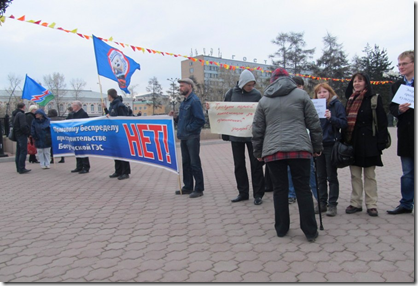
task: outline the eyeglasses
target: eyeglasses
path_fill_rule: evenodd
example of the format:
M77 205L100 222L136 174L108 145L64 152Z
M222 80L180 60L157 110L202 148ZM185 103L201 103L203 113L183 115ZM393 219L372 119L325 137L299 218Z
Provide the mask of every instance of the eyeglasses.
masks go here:
M406 63L404 62L405 63L400 63L397 65L395 66L400 67L402 67L407 65L413 62Z

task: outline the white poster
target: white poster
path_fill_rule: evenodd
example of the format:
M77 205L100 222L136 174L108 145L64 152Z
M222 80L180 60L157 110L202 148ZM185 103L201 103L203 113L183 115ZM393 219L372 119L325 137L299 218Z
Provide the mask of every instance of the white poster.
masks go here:
M252 124L254 116L258 103L256 102L209 102L209 108L208 112L211 130L212 133L230 135L238 137L252 137Z
M392 102L400 104L408 103L412 104L408 107L410 108L414 108L414 87L408 86L402 84L397 91L394 97L393 96Z
M319 118L325 118L326 106L326 99L324 98L320 98L322 99L312 99L312 101L314 105L317 112Z

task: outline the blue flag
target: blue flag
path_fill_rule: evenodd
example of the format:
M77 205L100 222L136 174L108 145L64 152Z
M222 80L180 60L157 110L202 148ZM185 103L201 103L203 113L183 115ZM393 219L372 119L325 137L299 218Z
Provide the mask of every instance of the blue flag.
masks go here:
M94 49L96 58L96 62L99 75L106 77L110 79L118 82L120 89L129 94L128 87L130 83L131 77L136 70L136 69L140 70L140 65L130 58L126 56L119 50L112 47L101 40L94 36L93 37Z
M50 91L43 87L34 80L28 76L26 74L25 82L22 94L22 99L26 99L36 103L40 106L46 106L53 98L54 100L54 96Z

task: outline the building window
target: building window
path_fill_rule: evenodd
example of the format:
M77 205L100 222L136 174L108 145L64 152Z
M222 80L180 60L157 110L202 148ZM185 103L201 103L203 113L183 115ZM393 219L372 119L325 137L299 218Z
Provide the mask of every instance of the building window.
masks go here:
M62 112L64 111L64 107L63 104L60 104L59 107L59 111Z
M143 116L146 116L147 114L148 113L144 113Z
M92 103L91 108L91 112L94 112L94 105Z
M193 61L190 61L189 65L192 66L193 66Z
M189 71L191 73L195 72L194 71L194 68L190 68Z
M83 108L86 112L87 109L87 106L88 105L84 104L83 107Z

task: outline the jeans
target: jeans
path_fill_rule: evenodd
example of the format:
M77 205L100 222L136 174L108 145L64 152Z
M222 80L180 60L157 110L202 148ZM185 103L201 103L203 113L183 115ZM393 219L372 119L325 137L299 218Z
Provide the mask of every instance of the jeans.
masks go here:
M25 162L27 155L27 146L28 140L27 136L23 135L16 135L16 144L17 142L16 148L15 161L17 173L23 171L26 167Z
M290 171L292 176L295 189L299 212L300 220L300 226L305 235L309 238L315 236L317 229L317 223L315 218L313 200L309 184L310 172L310 161L307 159L288 159L286 160L280 160L269 162L267 163L273 185L273 194L275 214L275 228L278 236L283 236L288 232L290 225L289 207L288 200L289 184L287 172L288 165L290 167Z
M40 166L43 167L49 167L50 165L51 156L50 152L51 148L37 148L38 158L39 156Z
M264 190L265 186L263 170L263 162L258 161L253 155L253 147L251 142L231 142L232 149L234 162L234 171L237 184L237 188L241 196L248 198L249 196L249 181L246 166L245 152L246 146L248 151L251 168L251 173L253 192L253 198L262 198L264 195Z
M401 157L402 168L403 174L401 178L401 192L402 198L400 201L400 205L407 209L413 209L414 203L414 158L412 157Z
M76 160L76 169L81 171L81 170L85 169L83 170L89 171L90 167L89 159L88 157L80 158L77 157ZM130 172L130 167L129 162L123 161L119 161L122 162L128 163L129 167L129 173L126 174L129 174ZM115 161L115 170L116 168L116 159ZM121 174L125 174L121 171L120 170ZM117 171L116 173L118 173ZM120 163L119 164L120 166Z
M199 192L204 192L204 183L203 174L200 157L199 155L200 151L200 136L195 138L185 140L181 140L182 165L183 169L183 177L184 189ZM194 185L193 178L195 182L195 187Z
M338 202L337 202L339 195L339 183L338 179L337 168L332 165L331 159L331 155L333 146L324 146L323 152L320 156L316 158L317 173L318 179L319 200L322 206L323 205L337 206ZM329 183L329 196L327 190L328 188Z
M131 172L130 168L130 164L129 161L115 160L114 159L115 163L115 173L119 175L119 176L124 174L129 175ZM77 169L78 167L78 161L77 163Z

